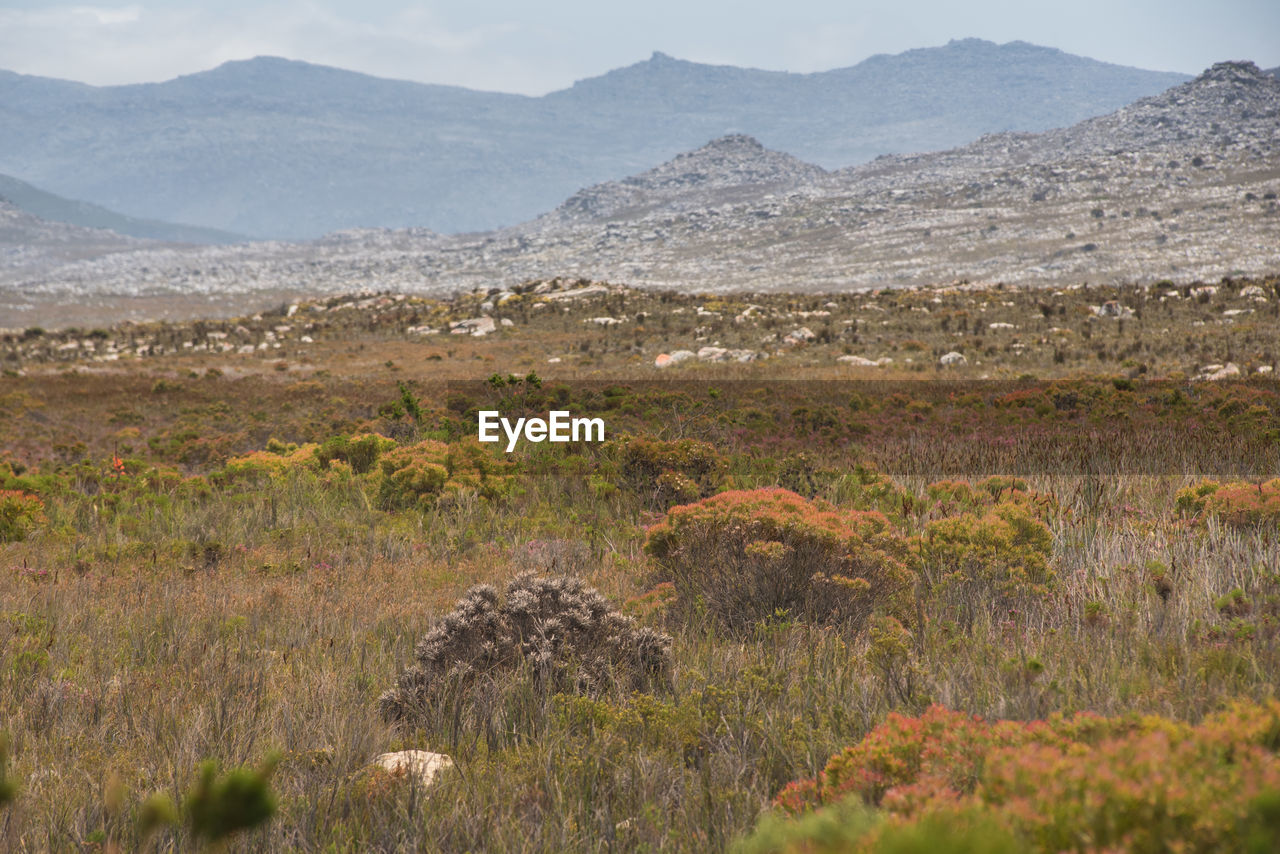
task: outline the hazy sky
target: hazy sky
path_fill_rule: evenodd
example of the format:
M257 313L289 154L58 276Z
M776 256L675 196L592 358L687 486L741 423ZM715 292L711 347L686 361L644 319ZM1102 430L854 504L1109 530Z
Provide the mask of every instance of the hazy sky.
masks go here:
M608 0L484 0L408 3L379 0L151 0L73 4L48 0L0 0L0 69L106 84L162 80L256 55L276 55L411 80L537 95L648 57L655 50L696 61L805 72L852 65L870 55L943 44L950 39L973 36L1001 42L1019 39L1102 60L1153 69L1194 73L1221 59L1253 59L1265 67L1280 66L1280 0L1055 0L889 0L885 2L842 2L838 0L639 0L626 5Z

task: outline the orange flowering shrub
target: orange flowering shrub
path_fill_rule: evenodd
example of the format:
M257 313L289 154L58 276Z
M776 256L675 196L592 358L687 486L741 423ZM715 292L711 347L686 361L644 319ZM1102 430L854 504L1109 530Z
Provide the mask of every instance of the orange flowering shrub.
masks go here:
M882 513L839 509L820 501L810 501L780 487L728 492L669 510L664 521L649 529L645 547L674 586L679 602L688 609L704 608L716 621L733 628L746 628L762 618L783 612L818 620L861 623L878 607L897 610L912 584L907 541Z
M44 519L44 504L37 496L18 490L0 490L0 543L22 541L32 529Z
M834 756L818 779L789 784L775 799L776 807L792 816L853 801L877 810L888 822L870 823L852 850L876 850L883 834L940 817L983 816L1021 841L1025 850L1072 851L1169 851L1276 850L1280 830L1280 701L1263 704L1241 703L1194 726L1154 717L1101 718L1087 713L1032 722L990 722L935 706L916 719L893 714L859 743ZM766 850L818 851L793 836L787 844Z
M1197 516L1202 520L1209 517L1213 517L1230 526L1240 528L1268 525L1275 526L1280 520L1280 477L1263 483L1232 482L1222 483L1207 480L1178 492L1175 505L1184 514Z

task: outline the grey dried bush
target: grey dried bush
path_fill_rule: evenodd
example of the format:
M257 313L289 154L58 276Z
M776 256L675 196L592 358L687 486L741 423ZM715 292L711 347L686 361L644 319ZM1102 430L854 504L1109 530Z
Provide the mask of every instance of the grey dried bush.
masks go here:
M671 638L617 612L601 594L574 577L539 577L528 573L517 576L507 587L503 602L494 588L485 584L471 588L448 615L415 646L415 663L400 674L395 687L383 693L378 705L386 721L413 725L444 714L457 719L463 710L489 720L491 704L482 699L506 678L523 675L543 693L567 691L598 695L612 688L627 692L650 690L668 678Z

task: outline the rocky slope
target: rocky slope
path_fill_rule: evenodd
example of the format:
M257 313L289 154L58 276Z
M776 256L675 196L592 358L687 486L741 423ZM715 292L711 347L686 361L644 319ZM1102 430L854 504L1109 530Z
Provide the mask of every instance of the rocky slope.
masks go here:
M154 244L107 230L90 228L68 223L44 220L0 196L0 270L10 278L37 276L50 269L83 259L99 259L112 253L127 252Z
M891 56L876 56L853 67L810 75L688 63L662 54L538 98L379 79L340 70L270 58L237 62L163 83L100 88L0 71L0 170L58 194L140 217L192 224L262 237L306 238L349 227L422 227L451 232L508 226L549 210L580 188L631 175L728 133L751 133L768 146L829 168L849 166L884 153L934 150L966 142L987 131L1034 131L1069 124L1165 89L1186 77L1110 65L1019 42L1002 45L972 39Z

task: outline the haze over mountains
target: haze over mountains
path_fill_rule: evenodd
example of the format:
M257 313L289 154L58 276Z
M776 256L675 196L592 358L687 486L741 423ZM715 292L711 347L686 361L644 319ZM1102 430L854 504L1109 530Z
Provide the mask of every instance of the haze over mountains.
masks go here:
M94 204L65 198L45 191L10 176L0 174L0 203L7 203L17 209L46 221L94 229L106 229L122 236L178 243L234 243L248 240L245 236L217 230L126 216Z
M740 134L722 137L637 175L584 188L544 215L520 225L487 233L448 236L425 229L355 229L308 243L261 243L222 247L122 246L70 262L51 253L41 267L37 251L21 245L16 264L0 252L0 315L45 325L94 322L96 318L240 311L287 297L372 289L424 293L508 287L533 279L567 276L704 291L737 290L832 291L945 283L960 280L1065 286L1091 281L1136 282L1213 280L1224 275L1265 274L1280 269L1280 80L1249 63L1220 63L1192 80L1103 116L1044 133L992 133L959 148L929 154L885 156L860 166L828 171Z
M0 71L0 171L58 195L86 201L137 218L164 220L261 237L306 238L350 227L426 227L444 233L508 226L550 210L582 187L634 174L725 134L748 133L769 147L831 170L864 162L882 154L937 150L968 142L983 133L1008 130L1035 131L1070 125L1185 81L1187 76L1111 65L1020 42L1001 45L968 38L942 46L873 57L853 67L815 74L796 74L697 64L659 55L538 98L380 79L347 71L270 58L237 62L163 83L102 88Z

